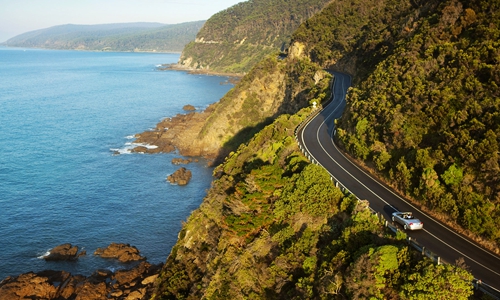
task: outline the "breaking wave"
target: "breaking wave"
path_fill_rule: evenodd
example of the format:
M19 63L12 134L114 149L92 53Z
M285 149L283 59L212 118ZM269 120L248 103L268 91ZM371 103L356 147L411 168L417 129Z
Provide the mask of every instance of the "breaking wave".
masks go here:
M126 143L125 143L124 147L120 148L110 148L110 151L114 153L114 155L125 154L130 154L134 153L132 150L137 147L141 146L149 150L158 148L158 146L145 143L134 143L128 142Z
M39 256L36 257L39 259L43 259L48 256L49 256L51 252L49 251L52 249L47 250L44 254L43 254Z

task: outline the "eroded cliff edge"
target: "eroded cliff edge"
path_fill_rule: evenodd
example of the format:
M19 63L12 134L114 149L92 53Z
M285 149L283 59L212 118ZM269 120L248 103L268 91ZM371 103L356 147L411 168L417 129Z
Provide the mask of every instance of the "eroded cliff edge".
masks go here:
M141 147L134 150L148 153L169 152L177 149L182 156L200 156L211 159L217 163L222 161L230 152L236 150L241 143L247 141L256 133L270 123L279 115L293 113L315 101L319 103L318 97L325 94L329 81L324 79L330 78L328 74L317 66L310 63L308 58L290 55L286 60L282 60L277 53L269 56L258 64L233 88L218 102L211 105L203 112L193 112L186 114L181 114L158 123L155 129L138 134L135 143L144 143L157 146L154 150Z

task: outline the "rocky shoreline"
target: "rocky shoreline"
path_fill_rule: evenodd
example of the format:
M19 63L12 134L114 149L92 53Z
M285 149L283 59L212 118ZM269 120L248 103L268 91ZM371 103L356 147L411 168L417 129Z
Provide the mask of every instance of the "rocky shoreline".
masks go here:
M128 244L111 244L105 248L99 248L92 254L103 258L114 259L129 266L128 268L114 271L106 269L98 269L88 276L57 270L45 270L37 272L29 272L14 276L10 276L0 281L0 300L29 299L145 299L152 296L155 281L163 267L163 263L153 264L147 262L145 257L140 256L139 250ZM177 150L179 154L187 158L172 159L173 164L187 164L196 160L188 157L203 157L216 163L218 158L225 156L214 143L199 143L198 135L204 124L215 108L213 104L203 111L198 112L194 106L187 104L182 108L187 112L164 120L157 124L155 129L137 134L135 143L142 144L135 147L131 152L144 153L169 153ZM68 243L56 246L42 258L48 261L76 261L81 257L87 255L86 251L79 251L79 247ZM182 167L165 179L173 184L182 185L188 185L192 172ZM187 70L182 67L177 68L169 64L168 69L187 71L198 74L226 76L231 76L227 83L234 83L239 80L239 76L234 74L217 74L201 70ZM157 147L149 147L140 145L151 145Z
M154 283L164 264L151 264L142 256L137 248L128 244L121 244L111 243L108 247L96 249L93 255L108 259L114 259L124 264L127 268L114 271L106 269L98 269L88 276L57 270L45 270L37 272L29 272L14 276L10 276L0 281L0 300L29 299L144 299L151 297L154 289ZM189 104L182 107L187 113L178 115L172 118L167 118L157 124L154 130L137 134L135 143L139 143L143 145L153 145L157 147L136 146L132 151L142 153L166 153L178 150L181 155L189 158L179 158L171 160L173 165L186 164L199 160L188 157L201 156L212 160L218 155L217 151L207 151L201 147L194 146L189 141L196 138L196 136L211 112L211 107L202 112L197 112L195 107ZM81 257L87 255L86 251L82 250L77 246L66 243L53 248L42 258L48 261L76 261ZM175 172L168 176L166 180L178 185L187 185L191 177L191 172L182 166Z
M135 135L136 140L133 143L142 144L153 145L157 147L151 147L137 146L131 151L142 153L147 153L151 154L156 153L169 153L174 151L177 149L182 156L195 156L191 155L195 149L184 148L180 143L179 138L181 134L185 137L196 133L190 133L190 128L195 128L200 127L208 116L203 113L190 112L186 114L179 114L173 117L166 118L157 124L155 128Z
M99 269L89 276L75 275L65 271L46 270L38 272L32 272L24 273L18 276L9 276L0 282L0 299L5 300L30 299L128 299L145 299L151 297L154 289L154 283L160 272L163 264L151 264L145 260L146 258L141 256L137 248L128 244L111 243L108 247L95 250L94 255L112 259L116 259L123 263L127 263L132 267L114 271L106 269ZM43 259L57 261L77 260L79 256L87 255L84 251L78 253L78 247L70 244L63 244L53 248Z
M208 165L212 165L214 161L216 162L223 154L217 144L200 140L199 135L201 130L215 108L214 104L212 104L202 112L192 111L188 105L184 106L187 114L177 114L176 116L166 118L159 122L154 129L136 134L134 143L139 145L132 149L132 152L153 154L156 153L169 153L177 150L181 156L188 157L202 157L210 161ZM140 145L150 145L155 147L146 147Z

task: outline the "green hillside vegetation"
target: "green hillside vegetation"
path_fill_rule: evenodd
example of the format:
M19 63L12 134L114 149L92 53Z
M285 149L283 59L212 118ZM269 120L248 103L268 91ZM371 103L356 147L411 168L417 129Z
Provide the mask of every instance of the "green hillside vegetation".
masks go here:
M391 232L387 232L381 221L367 209L367 204L342 193L332 182L328 173L321 167L311 164L300 152L293 136L295 127L312 111L308 107L293 115L282 115L227 158L214 172L217 177L199 209L193 212L185 224L157 282L154 299L394 299L399 297L407 299L467 299L472 293L472 275L460 267L451 265L437 265L408 248L402 233L395 238Z
M171 25L167 25L158 23L130 23L95 25L61 25L25 33L10 39L2 44L6 46L36 48L59 49L71 49L101 51L136 51L179 52L183 49L186 44L193 40L205 21L197 21Z
M498 2L479 0L462 3L457 1L355 0L336 0L301 25L293 35L287 58L279 59L277 51L258 63L213 109L217 117L209 118L208 125L224 118L232 126L241 120L239 131L230 132L223 138L234 150L214 171L215 179L202 204L187 220L156 284L155 299L467 299L473 294L470 274L461 261L451 265L437 265L406 246L405 233L394 234L386 229L376 215L372 215L366 201L360 201L336 188L325 170L309 162L301 153L294 138L294 130L311 112L310 102L315 101L323 105L329 94L327 82L331 78L320 71L327 67L354 74L354 86L349 92L346 112L339 122L339 140L346 150L385 178L403 193L433 211L457 220L460 226L498 243L498 147L499 138L498 97ZM285 108L266 118L259 111L264 103ZM210 135L216 127L209 125L202 130L202 135Z
M500 89L499 49L500 25L500 2L479 0L471 1L425 1L418 5L409 1L380 1L370 6L371 1L358 0L332 6L306 23L294 35L295 41L304 42L313 60L324 66L349 62L357 67L356 84L349 94L346 112L339 124L339 137L347 150L383 176L402 193L417 200L422 205L475 234L487 239L498 247L500 240L500 178L499 155L500 129ZM325 26L333 26L334 30L325 32ZM362 59L354 60L353 56L359 57L363 53Z
M246 73L258 62L269 54L286 48L289 44L291 34L300 24L319 11L327 4L329 0L250 0L236 5L218 13L209 18L198 34L196 40L190 43L183 51L179 63L186 67L222 73Z

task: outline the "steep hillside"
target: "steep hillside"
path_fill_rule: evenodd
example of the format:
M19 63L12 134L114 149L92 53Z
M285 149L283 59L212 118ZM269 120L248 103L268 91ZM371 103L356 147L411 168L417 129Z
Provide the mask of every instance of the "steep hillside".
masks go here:
M499 146L500 140L500 65L499 43L500 29L500 2L479 0L471 1L425 1L420 4L409 1L364 1L358 0L344 6L330 7L304 24L295 34L295 42L301 42L314 61L324 66L344 67L348 65L355 66L356 86L349 94L347 111L339 124L339 137L347 150L383 176L402 193L415 199L421 205L475 234L492 242L492 248L500 246L500 166ZM352 28L346 15L352 16L358 29ZM324 28L333 25L335 29L325 33Z
M194 39L197 33L204 23L204 21L198 21L172 25L168 25L157 23L129 23L94 25L72 25L72 24L56 26L25 33L12 38L2 44L6 46L18 47L60 49L96 50L99 51L165 51L180 52L184 46Z
M328 94L324 82L329 78L319 70L328 67L355 74L355 87L350 91L346 113L340 123L339 137L346 149L421 203L439 211L451 218L457 216L462 225L470 229L470 225L483 226L481 234L495 241L498 199L485 197L499 184L488 185L469 164L465 167L463 155L476 159L476 169L495 179L498 172L487 172L498 165L498 104L498 24L486 17L486 12L498 13L498 4L477 0L467 4L456 1L356 0L337 0L303 24L295 33L286 58L277 60L278 52L261 62L211 111L218 115L204 125L221 119L249 121L253 129L260 128L246 116L259 109L262 101L248 107L237 103L238 95L251 95L250 91L262 90L274 85L291 89L269 88L268 94L256 94L261 101L272 99L281 107L290 106L289 114L272 114L273 123L263 128L250 139L238 137L243 131L217 131L228 126L206 126L199 134L220 138L228 145L242 144L213 171L216 179L199 209L195 211L186 222L158 280L154 299L467 299L472 293L469 273L457 265L436 265L412 251L402 241L402 234L393 237L366 208L367 203L356 201L335 188L324 170L310 163L298 150L293 137L295 127L311 112L309 107L292 112L313 100L323 103ZM472 143L468 151L454 151L456 137ZM459 207L467 199L476 200L463 207ZM237 105L240 111L225 113ZM458 206L445 208L452 201Z
M361 82L374 68L380 62L393 52L395 46L411 32L418 21L436 9L437 1L384 0L379 1L359 0L348 1L340 0L330 5L321 12L303 23L292 36L293 43L300 44L305 55L309 56L316 63L326 68L334 68L354 75L355 84Z
M210 71L221 73L246 73L258 62L270 53L284 49L289 45L290 37L294 30L303 22L323 8L331 0L250 0L238 4L216 14L209 19L197 35L196 40L186 46L179 61L180 66L191 69Z
M270 124L278 115L285 113L293 113L306 106L317 98L325 96L329 81L329 75L316 65L311 63L308 59L297 59L294 64L287 63L279 59L277 53L264 59L258 64L232 89L218 102L213 104L202 113L192 113L167 119L157 125L155 129L138 135L137 143L144 143L159 146L155 149L137 149L145 152L172 151L174 146L182 155L195 156L202 156L213 159L217 162L222 161L229 152L236 150L241 143L249 140L252 136L266 125Z
M393 299L399 298L418 299L467 299L472 293L472 275L460 267L449 265L435 265L432 261L422 258L420 253L409 250L402 234L395 238L385 230L382 222L367 209L367 204L345 195L333 184L328 173L323 168L309 163L299 150L294 138L294 129L310 112L312 108L307 108L294 115L283 115L255 135L253 139L233 153L213 172L217 177L199 209L193 212L179 234L179 238L170 255L157 281L153 299Z

